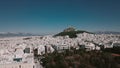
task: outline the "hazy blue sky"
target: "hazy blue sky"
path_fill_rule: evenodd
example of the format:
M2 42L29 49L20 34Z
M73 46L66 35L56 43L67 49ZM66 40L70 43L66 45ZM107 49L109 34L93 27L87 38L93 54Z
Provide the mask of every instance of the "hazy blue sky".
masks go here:
M120 0L0 0L0 32L22 32L41 33L53 33L61 31L65 28L69 26L73 26L77 28L78 29L92 31L120 31Z

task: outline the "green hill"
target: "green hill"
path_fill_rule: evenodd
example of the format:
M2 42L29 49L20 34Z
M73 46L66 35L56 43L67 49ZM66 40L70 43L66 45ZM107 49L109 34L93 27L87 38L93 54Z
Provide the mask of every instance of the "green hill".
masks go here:
M53 36L56 36L54 37L59 36L66 36L67 35L71 38L76 38L78 36L76 34L82 33L86 32L84 33L91 33L83 30L78 30L76 31L64 31L59 33Z

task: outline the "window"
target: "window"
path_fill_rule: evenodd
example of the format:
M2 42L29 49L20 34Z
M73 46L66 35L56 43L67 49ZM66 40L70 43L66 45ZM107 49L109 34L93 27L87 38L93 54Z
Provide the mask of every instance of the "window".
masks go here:
M19 65L19 68L21 68L21 65Z
M35 68L34 64L33 67L34 68Z

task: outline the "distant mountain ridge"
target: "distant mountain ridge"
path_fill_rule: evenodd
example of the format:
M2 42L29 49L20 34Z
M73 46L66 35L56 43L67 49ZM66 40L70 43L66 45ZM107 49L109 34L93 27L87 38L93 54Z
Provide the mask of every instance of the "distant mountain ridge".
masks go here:
M120 32L112 31L97 31L93 33L100 34L120 34Z
M0 37L14 37L27 36L36 36L36 34L28 33L24 33L20 32L16 33L18 32L1 32L0 35Z

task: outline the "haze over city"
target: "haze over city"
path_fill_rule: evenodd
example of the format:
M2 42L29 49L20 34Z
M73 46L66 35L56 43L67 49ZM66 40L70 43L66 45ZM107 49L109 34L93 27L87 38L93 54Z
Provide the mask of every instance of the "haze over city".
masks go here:
M120 1L118 0L79 0L0 0L0 32L21 32L40 33L54 33L59 32L65 28L71 26L73 26L77 28L78 29L92 31L116 31L120 32L120 11Z

